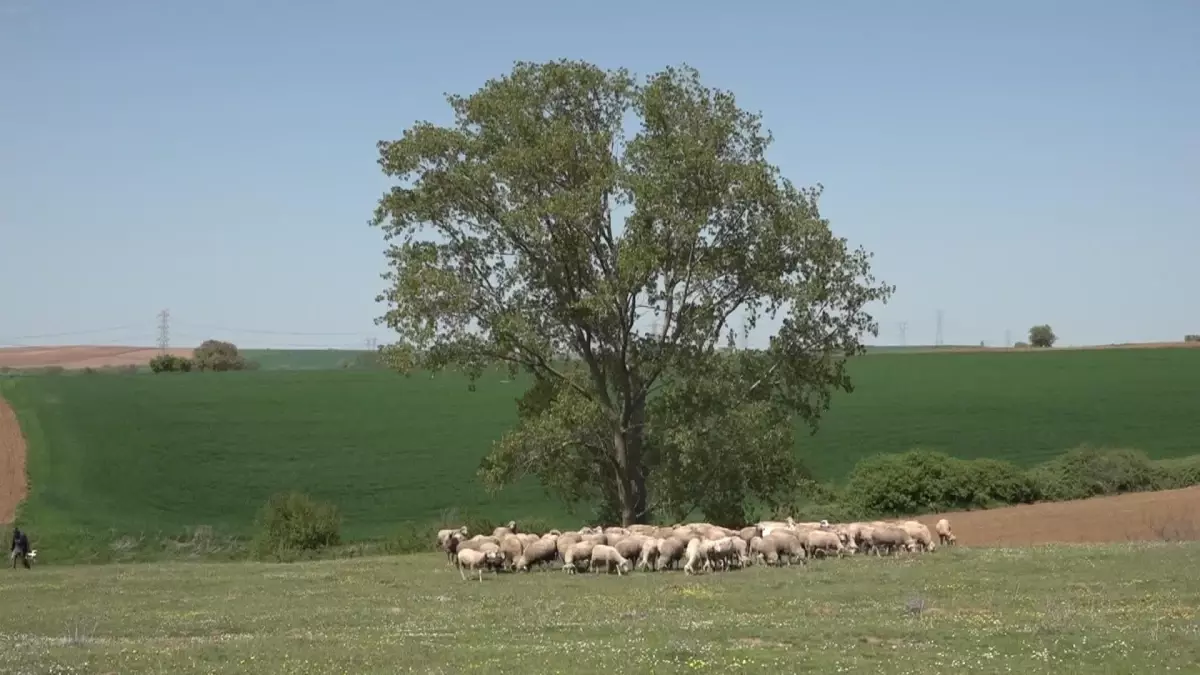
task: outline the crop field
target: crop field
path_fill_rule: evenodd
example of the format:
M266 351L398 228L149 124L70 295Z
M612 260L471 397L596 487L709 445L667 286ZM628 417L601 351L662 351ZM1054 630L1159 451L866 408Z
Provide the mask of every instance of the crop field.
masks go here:
M567 524L578 523L530 482L489 497L473 476L480 459L515 418L514 402L526 385L492 377L471 393L456 375L402 377L388 372L353 371L258 372L170 375L43 376L3 381L0 390L15 410L28 445L27 465L32 487L20 516L43 531L158 533L205 525L230 534L247 534L259 505L274 491L298 488L338 504L345 517L345 535L351 539L390 537L402 522L432 522L446 515L530 519ZM998 457L1029 466L1079 443L1140 448L1156 458L1195 455L1200 422L1200 349L1066 351L1057 354L981 353L873 355L852 363L857 392L838 398L817 436L798 433L796 450L821 479L841 479L863 455L921 447L944 450L959 457Z
M32 673L552 673L587 674L708 672L1049 673L1074 672L1135 673L1190 672L1200 658L1200 576L1200 545L1160 543L980 549L961 547L894 559L854 558L813 561L805 567L754 568L688 577L680 572L566 575L556 571L496 575L465 581L436 554L286 564L200 563L51 567L0 574L0 595L35 599L36 610L0 614L0 638Z
M246 359L256 362L262 370L330 370L341 369L355 364L362 358L374 354L365 350L319 349L245 349L239 351Z

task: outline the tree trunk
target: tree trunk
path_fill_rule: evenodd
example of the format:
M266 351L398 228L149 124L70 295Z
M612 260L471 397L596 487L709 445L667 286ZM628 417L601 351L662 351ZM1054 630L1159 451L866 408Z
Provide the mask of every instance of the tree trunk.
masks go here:
M616 430L614 434L614 443L618 468L617 477L621 522L623 527L638 523L643 523L649 521L648 504L644 466L644 408L640 407L631 413L629 421L625 428Z

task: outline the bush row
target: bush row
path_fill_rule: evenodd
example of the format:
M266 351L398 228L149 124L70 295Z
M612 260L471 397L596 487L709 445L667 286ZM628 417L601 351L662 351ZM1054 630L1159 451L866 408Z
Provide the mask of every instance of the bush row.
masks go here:
M838 522L918 515L933 512L982 509L1040 501L1057 501L1200 485L1200 455L1177 459L1151 460L1141 451L1079 447L1024 471L1010 462L992 459L961 460L940 452L921 450L873 456L860 461L842 487L805 480L797 486L797 499L775 511L754 514L754 519L791 516L804 521L828 520ZM242 558L247 554L263 559L286 561L317 557L430 551L438 527L467 525L474 534L490 532L503 521L451 509L435 523L402 523L393 535L384 540L344 544L341 533L342 517L335 505L296 491L273 495L260 509L254 541L244 541L201 528L156 547L155 542L127 536L105 544L98 553L92 541L56 542L58 562L170 557ZM518 520L523 531L543 532L559 524L524 518ZM501 520L520 514L488 514Z
M960 460L941 452L922 450L872 456L858 463L842 489L835 491L832 500L828 490L814 499L808 499L807 510L827 505L859 517L890 517L942 511L983 509L1042 501L1062 501L1106 495L1177 488L1200 484L1200 456L1166 460L1151 460L1142 451L1123 449L1103 449L1081 446L1026 470L1006 461L991 459Z

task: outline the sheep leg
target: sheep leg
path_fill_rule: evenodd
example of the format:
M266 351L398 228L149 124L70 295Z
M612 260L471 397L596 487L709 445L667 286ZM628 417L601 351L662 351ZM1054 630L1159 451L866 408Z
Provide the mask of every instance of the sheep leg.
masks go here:
M467 580L466 579L466 576L462 566L458 566L458 571L460 572L460 576L463 581Z

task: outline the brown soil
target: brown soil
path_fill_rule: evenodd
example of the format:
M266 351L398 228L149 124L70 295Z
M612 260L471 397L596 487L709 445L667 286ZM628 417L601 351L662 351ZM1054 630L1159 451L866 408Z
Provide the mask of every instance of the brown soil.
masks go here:
M961 353L988 352L1016 352L1053 353L1065 351L1094 350L1123 349L1157 349L1180 348L1200 348L1200 342L1148 342L1146 343L1127 343L1119 344L1060 347L1049 349L1039 349L1024 347L962 347L930 348L930 351Z
M12 522L18 505L23 501L27 493L27 483L25 467L26 459L26 448L25 441L13 410L4 399L0 396L0 525Z
M0 348L0 368L39 368L56 366L69 369L95 368L132 365L145 365L155 356L160 353L158 349L152 348L125 346L55 346L53 347L30 347ZM174 355L190 357L193 351L189 347L167 350Z
M916 518L932 529L939 518L948 518L959 544L981 546L1023 546L1050 543L1098 543L1136 541L1171 541L1200 539L1200 486L1176 490L1129 494L1066 502L1025 505L989 510L930 515Z

